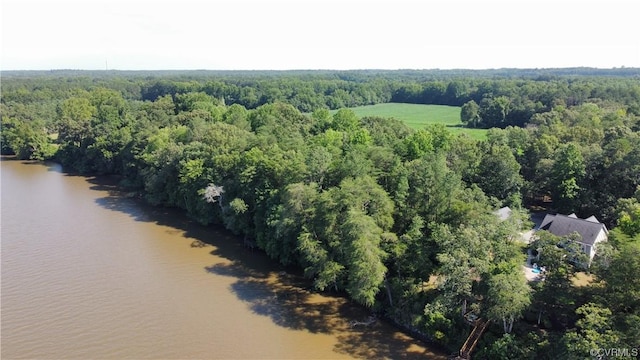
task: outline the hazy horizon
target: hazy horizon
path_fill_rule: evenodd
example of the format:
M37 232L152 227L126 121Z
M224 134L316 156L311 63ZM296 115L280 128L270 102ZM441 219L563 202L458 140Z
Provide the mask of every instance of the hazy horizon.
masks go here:
M327 1L185 0L181 2L142 0L55 0L2 0L2 70L120 70L125 71L188 70L238 71L247 70L460 70L586 68L610 69L640 67L640 27L635 18L635 4L631 1L600 1L580 2L575 0L502 2L498 1L397 1L331 0Z

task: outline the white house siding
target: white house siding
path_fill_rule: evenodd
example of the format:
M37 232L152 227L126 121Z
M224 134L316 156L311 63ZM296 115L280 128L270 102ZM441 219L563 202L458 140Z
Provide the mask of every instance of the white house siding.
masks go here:
M590 260L594 260L593 259L595 255L595 249L597 248L597 244L604 241L607 241L607 235L604 229L598 233L593 247L589 247L589 251L588 253L590 257Z

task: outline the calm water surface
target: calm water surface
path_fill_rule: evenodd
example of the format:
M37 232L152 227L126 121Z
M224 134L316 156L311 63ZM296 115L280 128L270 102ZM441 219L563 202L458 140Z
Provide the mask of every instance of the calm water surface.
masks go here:
M1 160L1 359L269 359L412 358L423 359L444 357L380 321L368 327L351 327L348 322L366 320L368 312L340 298L315 294L307 290L307 283L292 272L280 268L260 253L244 249L238 240L224 232L194 224L177 212L150 207L119 194L109 179L65 175L57 165Z

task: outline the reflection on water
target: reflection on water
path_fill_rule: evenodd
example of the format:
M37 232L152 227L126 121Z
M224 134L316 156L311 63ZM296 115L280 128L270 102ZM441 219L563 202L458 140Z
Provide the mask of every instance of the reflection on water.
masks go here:
M248 250L234 237L224 231L197 225L176 211L148 206L117 191L115 179L64 175L58 165L27 164L17 161L2 161L2 249L2 345L2 359L25 358L145 358L304 359L367 358L443 358L441 351L436 353L381 321L365 326L352 327L350 322L368 319L369 312L341 297L326 296L310 291L308 282L295 270L278 267L261 252Z

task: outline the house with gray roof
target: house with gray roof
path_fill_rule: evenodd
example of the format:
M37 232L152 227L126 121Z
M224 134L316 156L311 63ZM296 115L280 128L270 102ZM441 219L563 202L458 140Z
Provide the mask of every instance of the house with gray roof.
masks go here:
M595 216L584 219L578 218L575 214L567 215L558 214L556 215L547 214L538 228L538 230L546 230L557 236L565 237L575 232L580 235L580 239L576 241L580 244L582 249L589 256L589 262L592 261L595 255L595 248L597 244L608 239L608 230L605 225L599 222Z

